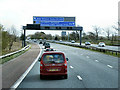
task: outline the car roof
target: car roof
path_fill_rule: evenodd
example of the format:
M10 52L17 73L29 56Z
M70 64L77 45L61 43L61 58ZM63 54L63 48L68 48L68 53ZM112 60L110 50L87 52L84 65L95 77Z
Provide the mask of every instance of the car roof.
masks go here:
M105 43L103 42L98 42L101 43Z
M64 52L60 51L53 51L55 52L51 51L49 52L43 52L43 54L64 54Z

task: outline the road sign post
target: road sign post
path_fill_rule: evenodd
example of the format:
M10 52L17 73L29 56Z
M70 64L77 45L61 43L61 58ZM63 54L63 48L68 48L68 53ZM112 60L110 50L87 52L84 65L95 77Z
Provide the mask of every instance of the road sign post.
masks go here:
M80 46L82 42L82 30L80 30Z

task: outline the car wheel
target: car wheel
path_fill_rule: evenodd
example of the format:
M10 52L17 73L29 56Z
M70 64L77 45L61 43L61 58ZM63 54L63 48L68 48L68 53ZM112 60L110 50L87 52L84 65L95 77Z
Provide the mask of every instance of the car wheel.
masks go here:
M40 75L40 79L44 79L44 76L42 75Z

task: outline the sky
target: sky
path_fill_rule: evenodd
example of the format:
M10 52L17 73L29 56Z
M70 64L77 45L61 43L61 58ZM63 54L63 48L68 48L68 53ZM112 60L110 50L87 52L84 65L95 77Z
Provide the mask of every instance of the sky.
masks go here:
M33 24L33 16L67 16L67 17L71 16L76 17L76 25L82 26L83 28L83 32L86 32L93 31L93 26L98 26L105 29L110 27L113 25L117 25L118 19L118 4L119 0L0 0L0 24L4 25L4 26L6 29L11 27L13 25L15 26L19 34L19 36L22 32L22 26L24 26L27 24ZM61 31L47 31L41 30L48 34L56 35L55 34L61 35ZM32 34L33 34L38 31L34 30L27 30L27 35Z

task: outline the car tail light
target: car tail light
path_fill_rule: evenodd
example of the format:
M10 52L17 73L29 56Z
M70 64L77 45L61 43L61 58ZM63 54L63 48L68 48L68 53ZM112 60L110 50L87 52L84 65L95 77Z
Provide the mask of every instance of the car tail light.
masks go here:
M67 66L66 62L64 65L65 66Z
M64 65L65 67L64 66L64 71L67 72L67 63L65 61Z
M44 65L40 64L41 67Z
M43 68L43 64L41 62L40 64L40 70L44 69Z

